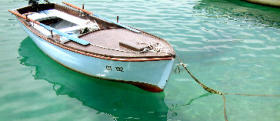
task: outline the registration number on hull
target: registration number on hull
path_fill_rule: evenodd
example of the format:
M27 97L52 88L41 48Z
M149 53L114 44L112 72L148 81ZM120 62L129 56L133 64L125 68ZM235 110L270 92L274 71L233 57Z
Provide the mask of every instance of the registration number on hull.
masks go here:
M111 71L115 71L124 72L124 71L123 67L119 66L113 67L109 65L106 65L105 69L106 67L106 70Z

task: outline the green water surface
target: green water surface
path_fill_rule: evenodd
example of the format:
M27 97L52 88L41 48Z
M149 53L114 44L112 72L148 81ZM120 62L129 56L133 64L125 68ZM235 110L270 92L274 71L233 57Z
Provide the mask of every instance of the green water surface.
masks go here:
M187 75L184 71L172 73L163 93L150 93L130 85L92 78L70 70L56 63L40 51L19 25L16 20L7 10L27 5L27 0L0 0L0 7L0 121L109 121L113 120L122 121L224 121L223 101L221 96L211 94L205 91ZM68 1L79 6L84 2L86 9L114 20L119 14L121 23L130 25L156 35L165 39L175 48L177 55L188 65L190 70L204 83L208 86L224 92L235 93L262 94L280 94L280 9L252 4L237 0L146 0L72 0ZM280 121L280 97L251 97L226 95L227 114L229 121ZM58 3L63 0L50 0Z

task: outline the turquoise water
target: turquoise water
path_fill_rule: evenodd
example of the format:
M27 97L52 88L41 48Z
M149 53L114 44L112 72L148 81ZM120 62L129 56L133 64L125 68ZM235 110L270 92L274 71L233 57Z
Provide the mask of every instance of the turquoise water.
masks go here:
M130 85L101 80L86 76L67 69L50 59L39 50L19 25L14 16L10 15L7 10L27 5L27 0L9 0L0 2L0 85L0 121L47 121L51 120L60 121L80 120L85 121L109 121L113 120L124 121L218 121L224 121L222 96L210 94L205 91L197 84L183 71L179 73L172 72L164 93L150 93ZM280 94L280 66L280 42L279 38L280 28L280 9L261 6L240 1L220 0L178 0L146 1L140 0L128 1L111 0L87 1L69 0L68 2L78 5L86 3L85 7L89 10L114 20L119 14L121 23L127 24L159 36L171 43L180 58L188 65L190 70L204 83L210 87L224 92L235 93L264 94ZM280 121L280 97L248 97L227 95L227 112L229 121Z

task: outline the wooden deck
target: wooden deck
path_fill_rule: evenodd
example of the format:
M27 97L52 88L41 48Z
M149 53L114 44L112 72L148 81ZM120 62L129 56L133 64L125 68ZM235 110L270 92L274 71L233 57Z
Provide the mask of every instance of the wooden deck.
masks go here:
M68 46L89 52L107 56L114 57L169 57L173 55L175 55L174 51L170 45L165 41L156 37L146 34L142 32L140 33L136 33L123 28L120 28L116 29L109 29L96 31L85 35L80 37L82 39L87 41L91 43L91 45L87 46L83 46L74 42L71 41L67 43L64 44ZM153 46L153 48L157 48L159 52L157 52L153 50L146 52L142 52L125 46L121 46L120 43L127 43L128 45L132 45L136 48L142 48L150 46Z

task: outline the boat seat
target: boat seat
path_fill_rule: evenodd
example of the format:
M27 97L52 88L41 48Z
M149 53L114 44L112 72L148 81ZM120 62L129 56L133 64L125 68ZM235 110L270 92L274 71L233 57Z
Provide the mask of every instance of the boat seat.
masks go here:
M93 21L88 20L77 17L58 10L52 9L49 10L46 10L38 12L35 12L28 14L28 17L34 20L41 21L50 19L55 18L59 18L66 21L73 23L74 26L67 27L67 25L65 28L57 29L58 30L61 32L69 34L76 34L77 37L80 33L83 33L89 31L93 31L98 30L100 29L96 21L93 22ZM34 28L35 28L43 34L49 37L51 36L51 32L43 27L39 26L41 25L34 24ZM53 33L53 35L56 35L58 33Z
M79 25L83 25L89 21L85 19L84 19L71 15L68 14L64 12L54 9L52 9L48 10L40 11L39 13L37 12L31 13L33 14L28 15L28 17L34 20L40 21L46 19L48 19L54 17L54 18L57 17L75 24Z
M99 30L100 29L97 23L95 22L88 21L83 25L78 25L74 26L61 29L58 29L62 32L66 32L65 33L69 32L82 31L83 33L84 29L89 29L87 30L92 31Z
M70 32L81 30L83 28L80 26L74 26L70 27L61 29L58 30L65 33Z

